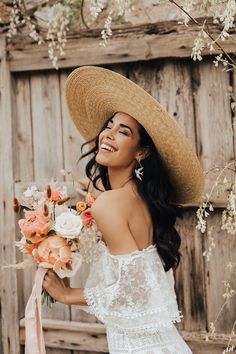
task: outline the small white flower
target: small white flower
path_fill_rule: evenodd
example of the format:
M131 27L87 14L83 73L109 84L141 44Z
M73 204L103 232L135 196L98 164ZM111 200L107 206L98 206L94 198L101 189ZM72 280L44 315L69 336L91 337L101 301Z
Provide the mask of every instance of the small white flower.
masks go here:
M23 192L23 195L26 197L32 197L34 196L36 191L37 191L37 187L35 186L30 186L32 187L28 187L26 191Z

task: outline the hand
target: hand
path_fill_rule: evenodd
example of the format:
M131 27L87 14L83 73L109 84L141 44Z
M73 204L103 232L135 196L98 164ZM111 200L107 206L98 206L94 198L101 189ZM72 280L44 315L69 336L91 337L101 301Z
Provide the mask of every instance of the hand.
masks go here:
M67 302L67 297L70 290L70 286L66 286L65 281L60 278L52 269L49 269L45 275L43 282L43 288L57 301L66 304Z

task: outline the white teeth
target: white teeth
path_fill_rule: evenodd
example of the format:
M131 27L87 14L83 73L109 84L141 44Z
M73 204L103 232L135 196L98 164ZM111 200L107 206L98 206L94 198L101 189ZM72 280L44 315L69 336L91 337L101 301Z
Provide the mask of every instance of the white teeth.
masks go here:
M116 151L116 150L108 145L103 143L102 145L101 143L101 148L104 149L114 152Z

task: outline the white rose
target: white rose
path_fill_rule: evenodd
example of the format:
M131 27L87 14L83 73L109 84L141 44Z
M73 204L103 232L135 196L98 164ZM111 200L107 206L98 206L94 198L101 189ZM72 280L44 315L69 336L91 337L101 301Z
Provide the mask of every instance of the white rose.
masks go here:
M55 231L60 235L63 237L72 239L78 237L79 234L83 225L81 218L79 215L75 215L73 212L69 211L63 213L56 217L55 226Z

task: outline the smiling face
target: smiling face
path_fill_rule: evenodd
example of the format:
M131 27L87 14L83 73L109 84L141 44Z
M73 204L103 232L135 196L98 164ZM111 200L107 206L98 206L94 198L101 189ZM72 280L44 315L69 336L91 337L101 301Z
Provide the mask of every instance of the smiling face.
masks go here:
M99 148L98 152L96 156L96 162L104 166L111 167L122 167L135 166L136 162L135 159L141 159L139 144L140 138L137 121L132 117L125 113L121 112L117 112L113 118L108 122L104 130L100 133L99 138Z

